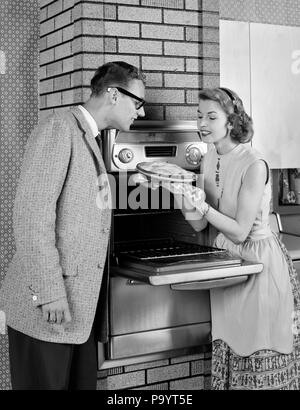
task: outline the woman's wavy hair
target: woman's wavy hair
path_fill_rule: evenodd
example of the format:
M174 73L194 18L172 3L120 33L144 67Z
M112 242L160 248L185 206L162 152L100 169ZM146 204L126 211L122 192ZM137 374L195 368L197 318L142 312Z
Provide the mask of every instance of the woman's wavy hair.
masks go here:
M240 98L235 92L227 88L223 88L206 88L201 90L199 94L199 100L210 100L218 102L226 114L227 115L228 123L231 124L232 128L230 135L232 139L237 141L240 143L246 143L251 141L254 133L253 128L253 123L252 119L245 111L242 100Z

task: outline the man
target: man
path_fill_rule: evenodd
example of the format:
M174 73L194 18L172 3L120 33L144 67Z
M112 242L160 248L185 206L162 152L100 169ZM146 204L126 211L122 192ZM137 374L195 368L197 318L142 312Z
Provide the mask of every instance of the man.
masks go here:
M4 310L7 318L12 389L95 389L97 377L97 356L95 330L96 306L102 315L103 301L99 296L108 245L111 215L108 179L99 146L95 138L101 130L112 128L127 131L138 116L144 117L144 76L138 69L124 62L111 62L99 67L91 81L91 96L86 103L59 114L52 115L39 124L28 140L15 201L14 216L14 230L16 246L16 253L11 263L1 289L0 308Z

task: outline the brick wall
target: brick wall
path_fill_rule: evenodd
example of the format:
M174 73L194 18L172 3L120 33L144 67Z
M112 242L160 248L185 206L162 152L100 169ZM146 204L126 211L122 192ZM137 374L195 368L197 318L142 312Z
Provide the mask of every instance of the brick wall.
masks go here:
M54 109L58 109L82 102L89 96L89 84L91 77L98 66L105 62L121 59L142 68L147 77L147 87L146 96L148 103L146 107L146 119L194 119L198 100L198 89L204 86L219 85L219 0L106 0L102 1L92 0L41 0L41 9L40 106L42 115Z
M41 12L40 26L40 117L48 114L82 102L88 98L90 79L97 67L105 62L116 60L123 60L140 67L145 73L147 78L146 103L146 119L195 119L199 87L219 85L219 0L66 0L40 0ZM176 390L194 389L199 390L208 388L210 380L210 353L167 359L143 364L117 367L99 372L98 389L106 390L117 389L165 389Z
M97 389L102 390L119 390L123 389L138 390L145 390L149 389L154 390L206 390L210 388L210 379L211 357L210 353L197 354L139 364L124 366L106 370L100 371L99 376Z

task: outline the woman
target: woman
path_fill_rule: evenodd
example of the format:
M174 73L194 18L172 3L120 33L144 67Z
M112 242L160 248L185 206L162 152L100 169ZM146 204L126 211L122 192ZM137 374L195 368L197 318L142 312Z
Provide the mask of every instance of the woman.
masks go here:
M196 230L204 229L203 219L218 231L213 246L227 249L231 254L247 261L262 262L265 267L261 273L252 276L244 283L226 288L211 289L212 339L212 389L300 389L300 340L297 330L300 307L299 285L295 270L285 248L270 229L269 218L271 191L268 166L261 155L245 143L251 141L253 135L252 120L245 112L241 99L231 89L203 89L199 94L198 124L202 141L213 146L204 157L203 166L205 196L201 194L201 189L192 198L189 192L176 184L172 189L179 203L181 194L186 203L194 207L194 213L182 210L187 219Z

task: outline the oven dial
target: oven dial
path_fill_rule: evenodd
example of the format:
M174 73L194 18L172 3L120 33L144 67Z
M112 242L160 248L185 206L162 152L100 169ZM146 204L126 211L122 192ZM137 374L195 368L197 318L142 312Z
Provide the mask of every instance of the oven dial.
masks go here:
M119 159L122 163L128 163L132 161L133 157L133 153L130 149L126 148L120 151L118 155Z
M186 152L186 159L189 164L194 165L199 165L201 160L202 154L201 150L196 146L195 145L191 145L187 147Z

